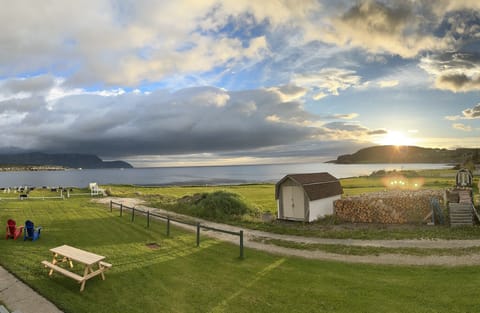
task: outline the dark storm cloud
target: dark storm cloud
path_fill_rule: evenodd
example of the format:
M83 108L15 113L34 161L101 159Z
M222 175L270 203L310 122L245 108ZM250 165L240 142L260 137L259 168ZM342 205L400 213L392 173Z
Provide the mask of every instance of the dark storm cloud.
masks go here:
M290 145L269 147L247 151L236 151L219 153L218 156L226 158L237 157L249 157L253 156L257 158L267 159L272 158L284 158L293 160L298 159L323 159L328 158L330 159L342 154L352 153L360 149L372 145L372 143L361 143L347 140L341 141L331 141L327 140L323 141L318 141L309 140Z
M293 101L283 102L280 95L273 91L259 90L244 92L228 92L217 88L204 87L186 89L173 93L158 91L149 95L129 94L113 97L106 97L95 95L81 95L64 97L55 102L50 109L45 108L29 111L22 119L23 128L9 131L20 139L27 138L32 142L29 148L34 150L94 153L105 156L124 156L142 154L177 154L252 149L290 143L306 139L314 134L314 129L298 124L316 118L303 110L301 104ZM16 100L25 105L34 100L29 99ZM38 105L45 104L38 100Z
M9 139L4 146L20 147L25 149L52 152L92 153L109 158L126 157L138 155L173 155L211 153L218 155L231 153L238 156L245 152L251 157L277 154L281 156L299 155L310 156L332 154L328 147L336 146L332 142L346 140L349 147L352 138L366 136L370 130L360 124L333 122L322 125L323 117L305 111L302 102L289 99L302 93L302 88L284 87L241 91L227 91L213 87L202 87L182 89L173 93L161 89L150 94L129 93L113 96L105 96L87 93L61 97L53 101L46 101L40 97L8 100L0 103L0 111L7 112L8 118L23 127L13 129L8 127ZM7 126L0 125L0 132L7 133ZM316 144L322 142L320 149ZM11 106L17 109L8 110Z

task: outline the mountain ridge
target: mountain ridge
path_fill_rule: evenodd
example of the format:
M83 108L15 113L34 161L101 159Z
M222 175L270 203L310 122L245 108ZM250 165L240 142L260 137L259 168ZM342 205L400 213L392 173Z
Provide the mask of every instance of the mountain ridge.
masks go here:
M0 154L0 164L5 165L40 165L61 166L69 168L83 168L87 169L108 168L133 168L132 165L124 161L104 161L97 156L90 154L68 153L60 153L52 154L40 152L26 152L24 153L8 153Z
M345 164L360 164L389 163L461 163L470 160L480 164L480 148L458 148L453 150L434 148L426 148L415 146L400 146L386 145L384 146L374 146L361 149L352 154L339 155L336 160L329 161L326 163Z

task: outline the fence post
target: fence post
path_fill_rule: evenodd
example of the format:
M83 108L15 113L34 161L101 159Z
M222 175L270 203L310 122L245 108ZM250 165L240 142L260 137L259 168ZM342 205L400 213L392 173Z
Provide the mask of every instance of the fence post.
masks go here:
M150 224L150 212L148 209L147 214L147 228L149 228Z
M123 204L120 204L120 217L122 217L123 209Z
M244 257L243 236L243 230L240 230L240 259L243 259Z
M110 212L112 212L113 211L112 206L112 201L110 201Z
M166 234L168 238L170 235L170 218L171 217L167 216L167 234Z
M197 244L196 246L199 247L200 241L200 224L201 223L197 222L197 234L196 238Z
M134 221L135 207L133 207L132 210L132 216L131 221L133 222Z

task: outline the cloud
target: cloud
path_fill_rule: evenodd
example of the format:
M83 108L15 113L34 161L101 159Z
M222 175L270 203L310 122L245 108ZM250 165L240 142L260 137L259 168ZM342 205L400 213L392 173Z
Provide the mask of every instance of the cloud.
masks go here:
M476 53L443 53L445 54L436 55L422 58L419 66L435 78L435 87L439 89L449 90L455 92L466 92L480 90L480 54Z
M373 130L368 132L367 134L370 135L374 136L377 135L383 135L388 133L388 131L383 129L379 129L377 130Z
M362 132L367 131L367 128L364 127L354 123L336 122L331 122L326 124L325 123L324 127L333 130L339 130L354 131L358 131Z
M402 56L400 57L410 58L414 57L424 50L434 51L448 47L448 42L442 38L433 36L428 23L432 21L425 20L428 15L424 14L422 19L418 13L426 8L420 3L394 1L385 3L378 1L363 0L353 6L340 17L333 20L331 29L324 36L325 40L329 42L344 46L360 47L372 53L387 53Z
M329 95L323 92L319 92L317 93L314 95L313 95L312 99L316 100L320 100L328 96Z
M247 37L236 37L202 31L198 26L201 21L218 8L218 1L178 1L174 3L144 0L138 1L119 1L99 0L86 3L82 1L71 1L67 3L60 1L51 1L48 6L31 3L17 3L5 6L0 14L0 26L4 30L0 36L0 75L20 75L28 71L43 71L53 69L58 72L69 73L66 83L72 86L98 84L107 85L136 86L146 81L157 81L170 75L208 71L220 66L231 66L246 59L261 59L268 50L266 39L263 35L251 35ZM241 2L237 9L230 13L221 9L225 21L233 14L248 12L248 2ZM255 4L254 11L259 19L265 18L269 12L257 13L261 7ZM277 11L285 14L287 5L278 5ZM280 17L278 21L282 21L285 17Z
M36 94L43 94L49 90L53 87L55 82L53 77L49 75L41 75L25 78L17 78L6 80L0 83L0 93L13 94L17 94L21 92L25 93Z
M366 142L370 141L370 136L374 136L384 134L387 132L382 129L373 130L359 124L360 123L338 122L330 122L322 125L322 127L326 133L324 137L328 138L331 140L346 140L362 142Z
M472 108L468 108L462 111L462 115L448 116L445 117L445 119L453 121L458 120L465 120L476 119L480 119L480 103L477 104L477 105Z
M441 89L445 89L450 90L456 92L461 91L465 91L480 90L480 77L469 77L463 73L458 74L454 74L446 75L439 76L436 82L436 86Z
M380 88L386 88L398 86L399 82L398 80L383 80L383 81L376 82Z
M344 119L350 120L351 119L357 118L360 115L357 113L351 113L347 114L335 114L334 116L335 118Z
M262 90L231 92L212 87L201 87L180 90L176 92L156 91L150 94L126 93L110 96L95 94L68 95L58 99L50 107L45 98L38 97L4 101L0 102L0 110L9 121L13 121L22 127L14 127L9 123L0 126L3 147L16 146L32 150L94 153L105 156L125 156L139 154L180 154L249 149L289 143L305 140L316 134L313 128L301 125L315 120L315 116L304 111L300 103L292 102L284 102L277 92ZM266 117L277 115L277 121L273 122Z
M471 126L460 123L454 123L453 125L452 123L452 128L463 131L467 132L471 132L472 131L472 127Z
M349 89L347 88L358 86L360 83L361 77L357 75L355 71L335 68L326 68L314 73L305 73L294 75L293 82L297 85L310 88L314 90L321 90L313 98L317 100L323 98L324 94L328 92L329 95L339 95L339 91Z
M136 91L129 92L113 90L97 91L73 90L54 84L50 90L43 90L44 96L32 96L25 98L0 101L0 114L6 122L0 125L1 150L14 148L38 151L92 153L107 158L132 158L136 155L146 156L151 155L165 156L170 155L201 155L205 153L217 156L240 156L251 153L252 159L268 150L270 155L275 155L275 150L282 151L283 156L296 155L314 156L308 150L323 142L367 142L372 130L357 123L332 122L324 124L325 117L307 112L302 101L292 100L291 95L301 95L303 89L292 85L244 91L229 91L214 87L185 88L173 92L168 90L157 90L147 94ZM357 117L356 113L334 115L328 118L349 119ZM48 97L55 88L59 96L52 100ZM332 150L323 154L336 155ZM295 152L301 145L303 150Z
M466 109L462 111L463 115L466 119L479 119L480 117L480 103L475 106L476 107Z
M267 88L267 90L276 92L281 97L283 101L291 101L296 100L302 97L306 94L307 90L306 88L300 87L293 84L289 84L280 86L277 87Z

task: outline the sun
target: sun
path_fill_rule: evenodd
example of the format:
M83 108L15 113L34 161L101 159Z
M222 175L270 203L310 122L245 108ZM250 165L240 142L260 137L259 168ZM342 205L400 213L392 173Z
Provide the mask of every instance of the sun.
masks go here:
M416 140L412 138L407 136L401 132L397 131L388 131L388 133L378 140L378 143L382 145L404 146L410 146L415 144Z

